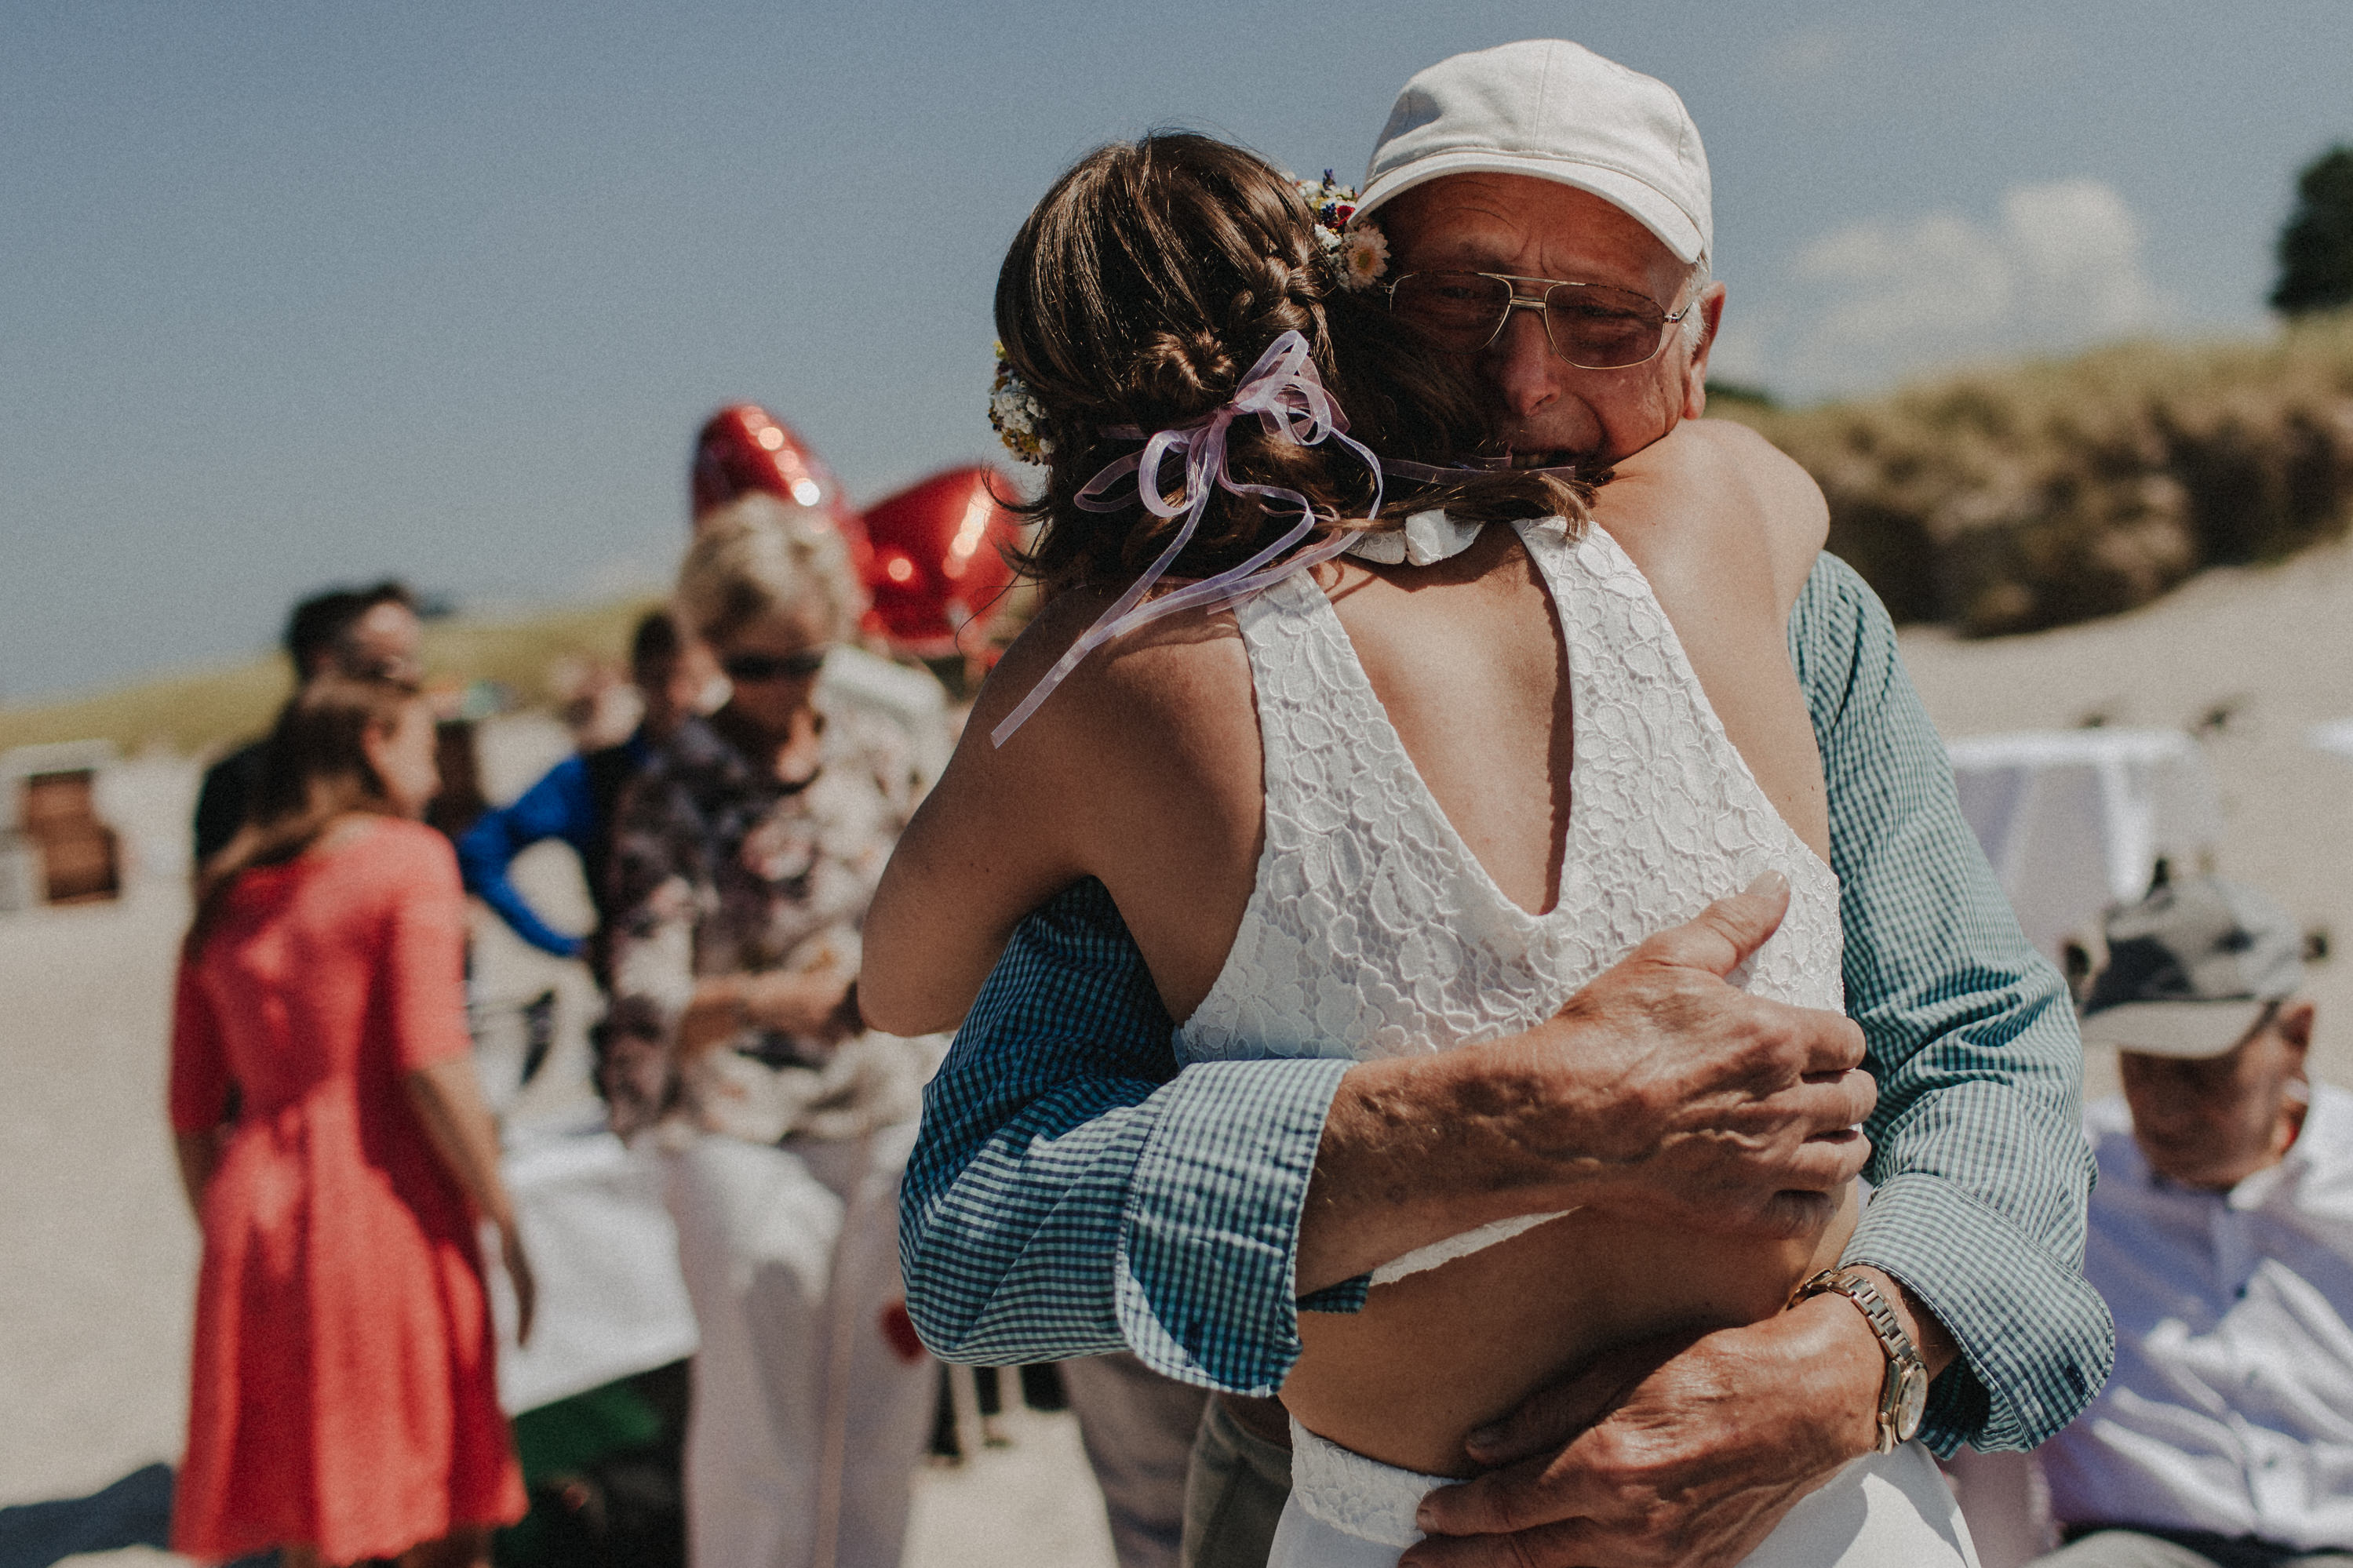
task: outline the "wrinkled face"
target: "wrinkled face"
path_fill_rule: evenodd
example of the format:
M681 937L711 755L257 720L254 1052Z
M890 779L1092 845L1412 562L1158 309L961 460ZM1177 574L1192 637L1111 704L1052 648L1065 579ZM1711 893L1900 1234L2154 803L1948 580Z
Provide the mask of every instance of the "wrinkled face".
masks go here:
M2209 1058L2179 1059L2125 1051L2120 1054L2121 1082L2132 1113L2136 1139L2154 1172L2184 1185L2223 1191L2276 1161L2285 1145L2293 1093L2302 1079L2313 1015L2310 1003L2290 1002L2229 1052Z
M1634 218L1599 196L1550 181L1523 175L1472 174L1447 176L1411 189L1377 209L1377 217L1390 240L1390 278L1415 271L1463 270L1599 284L1643 292L1669 313L1684 306L1692 270ZM1495 398L1496 438L1517 454L1619 459L1661 438L1682 418L1697 416L1703 407L1705 353L1721 308L1723 287L1712 283L1700 300L1708 332L1694 354L1682 331L1671 331L1667 346L1647 364L1612 370L1581 370L1553 353L1536 312L1515 310L1499 337L1475 358L1476 370Z
M428 704L421 700L406 703L396 722L388 728L371 729L363 738L363 748L394 813L413 819L421 818L440 787L437 759L436 724Z
M813 605L797 609L773 611L711 647L732 687L727 709L756 729L780 738L790 733L797 716L811 708L822 656L829 645L824 615Z
M413 611L396 602L375 605L337 640L333 658L343 672L359 678L375 677L413 683L421 677L421 624Z

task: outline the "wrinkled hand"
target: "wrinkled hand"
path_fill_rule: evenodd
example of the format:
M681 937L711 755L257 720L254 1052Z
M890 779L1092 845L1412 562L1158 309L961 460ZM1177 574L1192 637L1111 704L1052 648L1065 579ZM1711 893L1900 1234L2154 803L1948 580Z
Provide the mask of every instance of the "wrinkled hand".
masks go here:
M1651 1340L1613 1352L1576 1378L1538 1394L1505 1420L1472 1436L1472 1457L1499 1469L1428 1495L1418 1522L1430 1537L1404 1554L1400 1568L1730 1568L1757 1547L1798 1501L1872 1446L1883 1361L1875 1342L1820 1307L1847 1303L1813 1300L1752 1327Z
M1876 1105L1876 1085L1864 1071L1862 1031L1842 1015L1792 1006L1740 992L1724 980L1773 933L1788 907L1787 882L1771 874L1743 893L1714 903L1689 922L1654 935L1578 993L1549 1025L1518 1039L1536 1090L1519 1138L1530 1155L1556 1165L1571 1202L1651 1215L1683 1227L1784 1237L1817 1233L1835 1214L1845 1183L1861 1173L1871 1149L1858 1127Z

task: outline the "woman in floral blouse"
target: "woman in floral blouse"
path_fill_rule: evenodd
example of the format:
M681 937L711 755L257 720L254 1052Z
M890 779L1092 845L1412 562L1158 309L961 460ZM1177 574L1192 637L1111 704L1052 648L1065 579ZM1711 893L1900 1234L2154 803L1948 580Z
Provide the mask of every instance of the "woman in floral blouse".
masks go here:
M898 1563L912 1472L925 1441L931 1380L905 1317L896 1263L897 1185L938 1045L863 1031L855 1003L860 928L876 883L919 793L913 737L889 718L830 700L818 680L829 647L853 634L865 603L840 537L821 513L754 495L704 520L681 574L677 603L683 622L710 644L733 685L730 701L708 720L692 720L628 788L615 825L613 996L601 1072L617 1131L653 1137L672 1163L668 1192L702 1335L687 1447L690 1555L699 1566Z

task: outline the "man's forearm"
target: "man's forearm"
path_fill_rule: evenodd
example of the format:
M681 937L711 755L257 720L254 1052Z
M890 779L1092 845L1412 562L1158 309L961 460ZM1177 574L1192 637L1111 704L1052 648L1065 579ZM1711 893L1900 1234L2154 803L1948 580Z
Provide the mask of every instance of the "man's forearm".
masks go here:
M1882 1100L1873 1121L1874 1196L1845 1253L1846 1262L1876 1268L1906 1289L1910 1304L1948 1331L1960 1361L1936 1383L1923 1436L1942 1452L1965 1440L1982 1447L2030 1447L2069 1421L2105 1378L2114 1345L2106 1311L2080 1272L2090 1161L2078 1128L2081 1057L2063 984L2023 939L1958 807L1941 745L1904 672L1885 612L1848 566L1824 555L1793 617L1791 644L1821 747L1832 812L1833 867L1841 878L1849 1008L1869 1039Z
M1296 1268L1298 1291L1305 1296L1347 1281L1397 1258L1485 1223L1542 1209L1531 1178L1536 1174L1513 1134L1514 1097L1495 1075L1497 1051L1475 1047L1441 1054L1363 1062L1346 1070L1326 1116L1298 1233Z

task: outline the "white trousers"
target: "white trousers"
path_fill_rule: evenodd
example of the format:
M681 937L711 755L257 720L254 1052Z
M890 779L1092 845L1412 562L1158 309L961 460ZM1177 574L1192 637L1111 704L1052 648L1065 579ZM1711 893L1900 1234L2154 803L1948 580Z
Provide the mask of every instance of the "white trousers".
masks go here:
M1770 1536L1743 1561L1739 1568L1978 1568L1978 1559L1957 1503L1927 1450L1917 1442L1855 1460L1797 1505ZM1301 1495L1297 1439L1335 1448L1294 1425L1294 1489L1278 1524L1267 1568L1394 1568L1404 1548L1393 1521L1409 1489L1416 1504L1437 1479L1378 1465L1389 1477L1376 1479L1361 1456L1348 1456L1356 1486L1317 1500L1314 1512ZM1372 1531L1391 1536L1386 1542L1342 1527L1362 1517Z
M683 1462L691 1568L900 1568L913 1475L927 1438L934 1377L928 1357L904 1360L881 1330L885 1308L902 1293L895 1247L898 1183L915 1130L909 1124L840 1142L794 1139L779 1148L710 1134L670 1157L666 1198L678 1227L681 1265L701 1331Z

